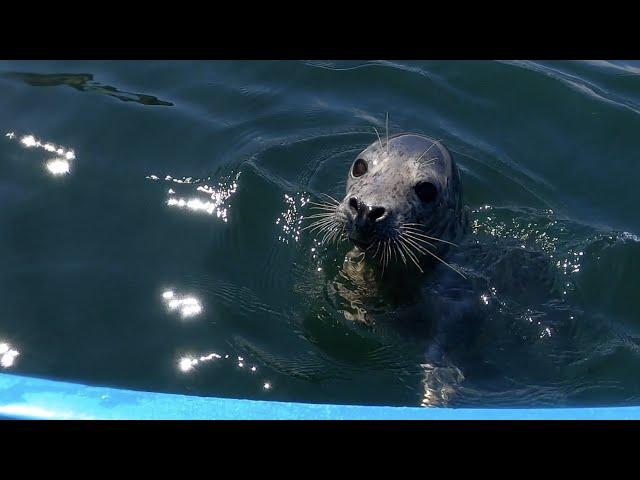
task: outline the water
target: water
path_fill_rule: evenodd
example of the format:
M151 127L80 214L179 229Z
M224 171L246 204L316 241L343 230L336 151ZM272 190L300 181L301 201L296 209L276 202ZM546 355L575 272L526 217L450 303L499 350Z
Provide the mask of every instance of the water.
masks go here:
M136 389L256 399L389 405L513 406L620 405L640 402L640 287L640 218L635 207L640 177L640 62L55 62L0 62L0 371ZM358 312L336 292L336 286L350 288L338 273L346 248L322 247L301 227L301 216L311 214L307 200L322 192L342 197L348 169L356 154L376 138L372 126L383 132L386 112L391 132L414 131L443 139L461 167L466 203L471 208L472 234L450 260L469 275L469 282L455 280L440 266L424 276L425 290L439 307L435 314L424 301L421 313L446 320L464 307L464 322L451 322L450 338L462 338L447 348L448 368L435 366L429 358L430 338L409 321L393 321L411 302L387 304L383 296L369 298L365 307L377 311L379 322L369 326L350 320Z

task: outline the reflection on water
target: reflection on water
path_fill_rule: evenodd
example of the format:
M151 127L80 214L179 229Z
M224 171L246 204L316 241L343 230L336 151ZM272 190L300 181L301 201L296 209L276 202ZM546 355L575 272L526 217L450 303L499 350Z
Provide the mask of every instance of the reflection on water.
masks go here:
M183 372L187 372L191 370L200 363L202 363L222 358L222 356L214 352L198 357L200 358L195 358L188 356L182 357L179 361L179 369Z
M189 196L179 196L177 192L172 188L168 189L166 204L170 207L189 210L195 212L201 212L215 216L225 222L228 222L228 211L230 207L229 200L237 190L240 173L235 174L219 181L216 186L211 186L207 183L200 185L198 184L211 181L211 177L204 179L188 177L175 178L170 175L164 177L164 182L172 182L176 184L175 188L191 189ZM160 181L160 177L156 175L149 175L144 178L154 181ZM193 185L198 185L194 190Z
M275 222L276 224L281 226L284 235L278 235L278 240L286 244L291 240L298 242L301 234L303 217L299 211L309 202L310 198L309 196L305 197L305 194L296 193L295 196L284 194L284 198L286 206L286 210L282 212Z
M201 302L195 297L191 295L184 296L180 296L172 290L167 290L162 293L162 298L166 306L169 311L179 311L182 318L186 318L193 317L202 313L203 309Z
M20 138L20 142L24 147L31 148L35 147L44 149L46 152L55 153L67 160L71 160L75 159L75 154L73 150L58 146L50 142L44 142L31 135L25 135ZM8 132L5 136L13 140L17 135L13 132Z
M211 362L227 361L226 365L229 366L229 362L233 362L238 370L243 371L252 375L258 373L258 366L254 364L252 365L248 364L243 356L232 357L229 353L224 356L215 352L211 352L201 355L183 355L178 361L178 370L183 373L192 372L195 368ZM265 390L270 390L272 386L271 382L263 380L262 388Z
M156 97L151 95L133 93L119 90L114 87L105 85L93 80L93 74L45 74L31 73L11 72L4 74L4 77L22 81L27 84L32 86L41 87L60 86L65 85L80 91L94 92L104 94L118 99L125 102L134 102L145 105L162 106L173 106L173 103L160 100Z
M15 349L7 342L0 342L0 367L8 368L14 365L16 357L19 355L19 352Z
M45 167L48 172L55 176L65 175L70 173L71 166L71 162L76 159L76 155L73 149L69 149L55 144L52 142L45 141L38 139L33 135L24 135L19 138L19 144L26 148L36 148L55 155L54 157L48 159L45 163ZM14 132L7 132L4 137L12 140L18 137Z
M46 167L52 175L62 175L70 173L70 164L68 160L59 158L55 158L50 160L46 163Z
M424 364L420 366L424 369L423 384L423 397L419 406L426 407L438 407L447 406L456 391L464 380L464 376L461 370L456 367L439 367L428 364Z

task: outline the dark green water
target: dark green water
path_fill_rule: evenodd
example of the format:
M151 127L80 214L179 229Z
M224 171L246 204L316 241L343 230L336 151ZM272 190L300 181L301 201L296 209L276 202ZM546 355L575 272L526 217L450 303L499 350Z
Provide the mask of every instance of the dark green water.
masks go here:
M636 208L640 177L640 62L42 62L0 62L0 343L5 343L1 371L127 388L245 398L362 404L414 405L442 403L443 390L450 406L620 405L640 402L640 216ZM468 315L450 328L466 339L449 347L450 368L434 369L428 357L429 339L389 323L367 326L348 320L345 307L332 291L346 247L319 248L311 235L298 232L300 216L310 214L303 200L323 192L342 198L348 169L358 152L376 139L372 126L382 130L388 111L390 132L414 131L442 139L458 160L474 231L451 261L471 278L461 289L439 268L425 274L426 291L445 302L438 315L446 321L463 301ZM396 306L387 306L387 317L393 318Z

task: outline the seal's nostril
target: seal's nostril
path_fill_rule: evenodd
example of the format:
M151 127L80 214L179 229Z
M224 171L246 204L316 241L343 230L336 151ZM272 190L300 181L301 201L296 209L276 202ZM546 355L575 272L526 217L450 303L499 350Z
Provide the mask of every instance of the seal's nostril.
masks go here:
M369 218L373 221L377 221L381 219L385 215L386 211L384 207L372 207L370 210L369 214Z
M356 197L351 197L348 202L350 208L354 210L355 214L356 213L358 212L358 208L359 206L358 201Z

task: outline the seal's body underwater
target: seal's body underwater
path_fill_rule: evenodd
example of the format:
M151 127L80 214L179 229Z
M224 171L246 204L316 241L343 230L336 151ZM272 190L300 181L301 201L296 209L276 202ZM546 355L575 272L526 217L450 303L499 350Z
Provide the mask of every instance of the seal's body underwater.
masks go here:
M523 305L534 305L530 312L539 306L531 301L539 290L546 296L558 284L554 269L543 252L530 251L521 245L486 243L470 232L468 208L464 206L460 173L452 155L442 143L426 136L408 133L377 140L357 155L349 166L344 199L313 204L319 211L309 229L320 232L323 243L346 240L354 245L336 271L325 267L323 293L356 333L394 352L395 344L411 349L415 344L421 355L423 405L446 405L461 388L470 369L490 365L485 356L492 341L503 342L501 325L512 327L510 313L503 313L504 303L497 294L506 295L512 304L506 310ZM528 337L517 335L517 342L526 341Z

